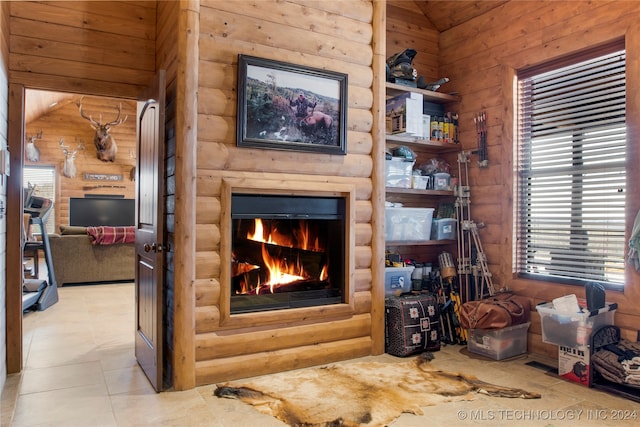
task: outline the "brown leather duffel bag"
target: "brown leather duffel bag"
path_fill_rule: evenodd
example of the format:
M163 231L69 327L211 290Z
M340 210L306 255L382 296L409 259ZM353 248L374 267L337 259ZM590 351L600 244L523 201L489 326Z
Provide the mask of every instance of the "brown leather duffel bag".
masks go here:
M470 329L499 329L528 322L530 318L530 302L528 298L516 295L510 292L499 293L479 301L470 301L461 305L460 316L460 323L463 328Z

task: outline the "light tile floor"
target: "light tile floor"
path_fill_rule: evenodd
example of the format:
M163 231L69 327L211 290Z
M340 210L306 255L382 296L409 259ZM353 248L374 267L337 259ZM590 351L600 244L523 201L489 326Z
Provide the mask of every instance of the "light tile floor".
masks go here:
M155 393L136 363L133 348L134 293L132 284L108 284L103 285L64 287L59 289L60 301L45 311L28 313L24 317L24 369L22 373L9 375L2 397L0 425L17 427L30 426L210 426L214 427L283 426L281 422L258 412L239 401L213 397L213 384L181 392L171 391ZM550 373L524 364L533 358L524 355L508 361L494 361L470 354L461 346L449 346L435 353L434 365L442 369L473 374L487 381L539 392L544 396L538 400L502 399L479 395L473 401L449 403L424 408L424 415L402 414L391 426L396 427L485 425L490 426L522 425L531 426L571 426L576 425L615 426L640 425L640 404L562 380ZM365 358L393 362L401 359L387 355ZM618 415L627 415L631 420L616 419Z

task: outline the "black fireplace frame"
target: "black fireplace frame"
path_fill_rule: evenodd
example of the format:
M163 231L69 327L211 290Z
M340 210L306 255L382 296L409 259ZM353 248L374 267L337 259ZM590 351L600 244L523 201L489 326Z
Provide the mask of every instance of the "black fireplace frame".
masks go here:
M321 182L310 180L296 180L291 182L260 177L230 177L221 179L220 198L220 219L219 274L213 277L213 284L218 290L218 311L214 317L220 327L250 327L287 322L328 320L356 314L355 301L355 228L356 188L354 184ZM231 210L232 196L238 194L284 195L312 197L334 197L343 198L345 203L344 264L344 281L342 303L276 310L232 314L230 309L231 251L231 229L232 225Z

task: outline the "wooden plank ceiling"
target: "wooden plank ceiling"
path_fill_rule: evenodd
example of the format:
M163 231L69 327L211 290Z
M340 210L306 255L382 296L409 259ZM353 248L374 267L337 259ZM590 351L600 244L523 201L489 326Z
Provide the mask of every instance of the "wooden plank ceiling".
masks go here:
M438 31L442 32L468 21L508 2L508 0L499 0L457 1L423 0L415 0L415 4L419 9L428 19ZM388 3L397 3L397 0L393 0Z
M412 2L404 0L389 0L388 4L401 9L405 9L408 13L421 12L438 31L442 32L468 21L507 2L509 0L490 0L468 1L462 0L452 1L430 0L416 0ZM40 91L29 91L27 101L26 122L28 123L49 112L55 103L61 104L72 102L73 95L69 94Z

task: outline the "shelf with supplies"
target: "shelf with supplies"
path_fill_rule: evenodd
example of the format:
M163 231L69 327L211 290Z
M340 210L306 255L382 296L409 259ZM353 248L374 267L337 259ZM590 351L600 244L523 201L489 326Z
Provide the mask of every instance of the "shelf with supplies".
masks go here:
M437 265L438 254L455 246L457 235L456 218L448 218L448 210L441 211L442 206L453 206L455 181L449 173L457 159L461 147L450 128L440 128L440 133L433 134L431 121L434 117L442 120L446 115L447 127L450 118L455 116L457 130L457 115L447 112L450 105L458 103L460 99L457 95L428 91L406 85L386 82L387 113L385 141L388 155L386 162L385 191L387 206L385 210L385 245L393 253L420 263ZM431 172L423 166L433 164L443 168L436 168ZM413 157L406 156L407 152L403 147L413 151ZM423 175L417 175L416 170L421 170ZM438 216L444 212L444 219Z

